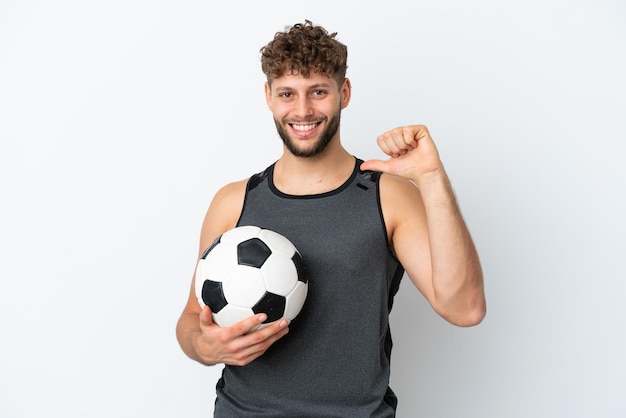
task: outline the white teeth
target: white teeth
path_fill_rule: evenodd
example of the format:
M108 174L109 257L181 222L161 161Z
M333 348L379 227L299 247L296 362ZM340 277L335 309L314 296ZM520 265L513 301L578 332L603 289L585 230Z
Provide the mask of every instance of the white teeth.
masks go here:
M306 131L314 129L316 126L316 124L310 124L304 125L292 124L292 126L295 130L300 131Z

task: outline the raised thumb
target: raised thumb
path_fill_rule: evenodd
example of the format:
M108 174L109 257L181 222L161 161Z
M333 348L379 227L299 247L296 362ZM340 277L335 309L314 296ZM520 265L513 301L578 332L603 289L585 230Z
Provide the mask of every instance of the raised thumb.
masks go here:
M384 171L385 161L381 160L373 159L365 161L361 164L360 169L366 171L366 170L373 171Z

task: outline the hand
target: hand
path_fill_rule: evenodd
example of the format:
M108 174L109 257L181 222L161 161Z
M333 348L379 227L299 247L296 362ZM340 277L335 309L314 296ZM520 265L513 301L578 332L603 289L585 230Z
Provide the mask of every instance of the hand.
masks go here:
M229 327L221 327L213 322L211 310L205 306L199 315L200 333L194 339L194 345L196 352L205 364L216 364L221 363L240 366L246 365L263 354L273 343L288 333L288 323L285 318L260 329L255 330L266 318L266 314L258 314L245 319Z
M379 136L377 142L382 151L391 158L387 160L368 160L361 165L361 169L378 171L403 177L416 181L425 174L442 170L443 166L435 145L426 126L420 125L413 125L393 129Z

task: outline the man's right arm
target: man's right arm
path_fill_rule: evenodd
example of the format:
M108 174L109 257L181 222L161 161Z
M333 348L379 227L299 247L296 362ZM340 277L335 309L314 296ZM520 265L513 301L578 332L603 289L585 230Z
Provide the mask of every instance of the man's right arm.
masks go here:
M253 332L248 332L253 328L265 320L263 314L254 315L239 322L231 327L223 328L213 322L209 307L202 309L195 294L195 278L193 276L187 303L177 323L176 332L178 341L184 353L189 357L205 365L212 365L220 363L235 365L245 365L263 354L269 346L288 332L287 321L282 320ZM247 181L238 182L229 184L218 191L210 205L203 222L200 240L199 256L221 234L235 227L241 213Z

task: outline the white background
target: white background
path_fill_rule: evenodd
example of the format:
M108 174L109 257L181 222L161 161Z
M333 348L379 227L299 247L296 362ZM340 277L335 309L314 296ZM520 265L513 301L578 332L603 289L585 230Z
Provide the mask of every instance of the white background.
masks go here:
M342 140L349 150L362 158L381 157L374 140L377 134L399 125L421 123L430 126L482 257L488 300L488 316L480 326L468 329L453 327L432 313L420 294L405 279L392 314L394 346L392 386L400 398L398 417L540 418L545 417L626 417L625 224L626 6L619 0L437 1L226 1L1 1L0 6L0 378L0 417L210 417L220 367L206 368L186 358L175 341L175 323L184 305L195 262L201 220L212 196L219 186L257 172L279 157L281 147L263 97L258 49L287 25L309 19L339 33L338 38L349 46L349 75L353 84L353 101L343 113Z

